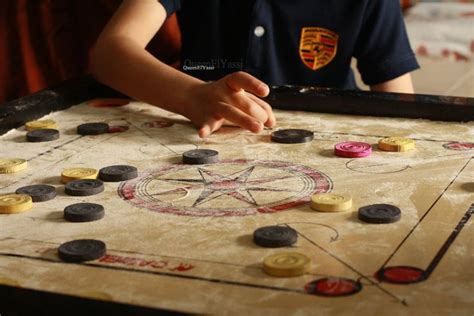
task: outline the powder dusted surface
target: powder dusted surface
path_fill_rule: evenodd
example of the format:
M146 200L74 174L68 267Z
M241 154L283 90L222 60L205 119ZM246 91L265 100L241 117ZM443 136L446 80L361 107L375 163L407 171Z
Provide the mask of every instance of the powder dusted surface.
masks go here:
M54 200L35 204L31 211L12 215L0 215L0 282L29 288L153 307L200 313L237 314L312 315L317 311L322 314L446 314L469 315L474 307L473 227L469 209L474 200L472 186L474 179L474 149L469 146L443 146L452 142L469 143L474 142L474 123L447 123L416 120L360 117L311 113L276 111L279 128L297 128L315 131L315 140L302 144L277 144L270 141L271 129L258 135L227 125L206 140L199 139L195 128L181 117L141 103L133 102L120 107L98 108L83 104L45 117L58 122L62 138L48 143L26 143L24 129L14 130L0 137L1 157L28 159L28 168L22 172L0 176L0 194L8 194L25 185L48 184L57 187L58 195ZM59 177L63 169L85 167L97 169L111 165L132 165L139 169L139 178L120 183L105 183L105 192L92 197L72 197L65 194ZM298 278L271 278L262 271L263 257L288 250L305 254L313 260L312 271ZM63 242L83 238L103 240L107 245L107 255L101 259L82 264L64 264L58 259L56 248ZM271 225L287 225L299 232L299 240L292 249L268 249L253 245L252 236L254 229ZM402 211L401 221L393 224L377 225L360 222L357 218L358 207L382 203L397 205ZM352 211L338 213L313 212L309 205L311 195L320 192L340 192L353 196ZM106 216L100 221L88 223L68 223L62 217L64 207L79 202L99 203L105 207ZM334 156L334 145L346 141L366 142L373 145L372 156L362 159L343 158ZM197 148L218 150L221 162L209 165L181 165L181 153ZM376 145L381 138L391 136L407 137L416 140L416 150L397 153L379 151ZM104 121L120 132L94 136L76 135L77 124ZM411 267L384 270L387 278L419 282L400 285L374 275L381 270L394 267Z

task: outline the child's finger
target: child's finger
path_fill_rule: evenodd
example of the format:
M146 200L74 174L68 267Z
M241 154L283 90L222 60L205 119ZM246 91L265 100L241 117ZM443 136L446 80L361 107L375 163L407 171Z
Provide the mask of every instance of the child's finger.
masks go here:
M248 93L243 94L239 94L233 98L233 104L242 111L260 122L264 123L268 121L268 115L266 111L259 104L249 97L252 94Z
M275 126L276 122L276 119L273 112L271 107L268 103L253 95L248 93L247 96L253 101L259 105L267 114L268 120L264 122L266 126L271 127Z
M213 118L209 118L203 125L200 129L198 133L201 138L203 138L207 137L220 128L223 124L225 120L225 119L220 118L220 119Z
M200 138L203 138L208 137L211 133L211 129L209 125L207 124L205 124L199 129L198 134Z
M232 105L224 103L220 103L217 109L217 116L228 120L246 129L255 133L261 132L263 128L263 124L251 116Z
M227 86L232 90L237 92L243 90L250 92L261 97L266 97L269 93L269 87L263 82L249 74L241 71L240 72L236 72L226 76L224 80Z

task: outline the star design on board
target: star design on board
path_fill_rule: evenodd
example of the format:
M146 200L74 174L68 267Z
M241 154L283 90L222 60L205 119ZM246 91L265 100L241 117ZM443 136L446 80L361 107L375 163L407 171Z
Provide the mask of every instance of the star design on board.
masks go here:
M255 169L255 165L229 175L225 175L203 168L197 168L200 178L196 179L184 179L162 178L157 178L157 180L175 182L185 185L171 190L153 194L153 196L171 194L202 187L202 190L199 196L194 202L192 206L196 207L225 195L233 198L239 201L244 202L252 206L259 206L252 193L253 192L297 192L299 191L288 189L284 189L268 187L268 184L275 181L287 179L293 177L292 175L278 176L270 176L268 177L249 179Z

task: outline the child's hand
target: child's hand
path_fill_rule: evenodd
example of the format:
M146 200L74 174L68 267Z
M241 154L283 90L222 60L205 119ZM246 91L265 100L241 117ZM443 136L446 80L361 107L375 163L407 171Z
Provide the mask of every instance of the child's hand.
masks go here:
M247 73L243 72L236 72L225 77L215 82L202 84L191 89L190 94L190 105L185 109L183 114L191 120L199 129L199 137L206 137L221 127L225 119L255 133L261 132L264 125L270 127L274 126L276 122L271 108L269 104L259 98L267 96L269 92L269 87L261 81Z

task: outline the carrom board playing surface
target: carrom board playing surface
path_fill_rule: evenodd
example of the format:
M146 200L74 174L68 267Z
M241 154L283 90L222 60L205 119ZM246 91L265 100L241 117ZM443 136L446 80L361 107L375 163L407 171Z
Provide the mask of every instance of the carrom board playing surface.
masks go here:
M207 139L199 139L195 128L182 118L146 104L134 102L121 106L98 106L101 102L87 102L45 117L58 121L61 137L57 141L28 144L22 127L0 137L1 156L28 159L28 169L17 173L0 175L0 194L13 193L17 188L32 184L49 184L57 187L58 195L54 200L35 204L32 210L20 214L0 215L0 283L23 288L156 308L196 313L297 315L332 314L404 315L429 314L472 315L474 309L473 228L471 215L474 211L474 124L437 122L396 118L374 118L275 110L279 128L299 128L315 131L315 140L301 144L279 144L270 142L270 129L258 135L227 125ZM59 177L63 169L78 167L100 168L118 163L138 167L140 177L126 182L105 184L105 192L89 197L66 196ZM262 261L266 256L285 251L304 253L312 259L312 270L303 276L287 278L272 277L262 271ZM107 254L100 259L78 264L61 262L56 249L63 242L82 238L100 239L107 244ZM262 248L252 242L254 229L269 225L289 226L298 232L298 242L291 248ZM353 206L350 211L335 213L315 212L309 206L310 195L322 192L342 192L353 197ZM357 208L376 203L393 204L402 210L401 220L391 224L367 224L357 218ZM63 220L63 208L78 201L103 204L106 214L102 220L86 223L70 223ZM360 141L374 144L372 156L364 158L343 158L334 156L334 145L343 141ZM213 149L219 151L220 163L206 165L186 165L181 162L183 152L198 148ZM416 140L416 149L408 152L384 152L377 149L377 140L387 136L404 136ZM110 123L111 133L95 136L78 136L75 129L79 124L98 121Z

